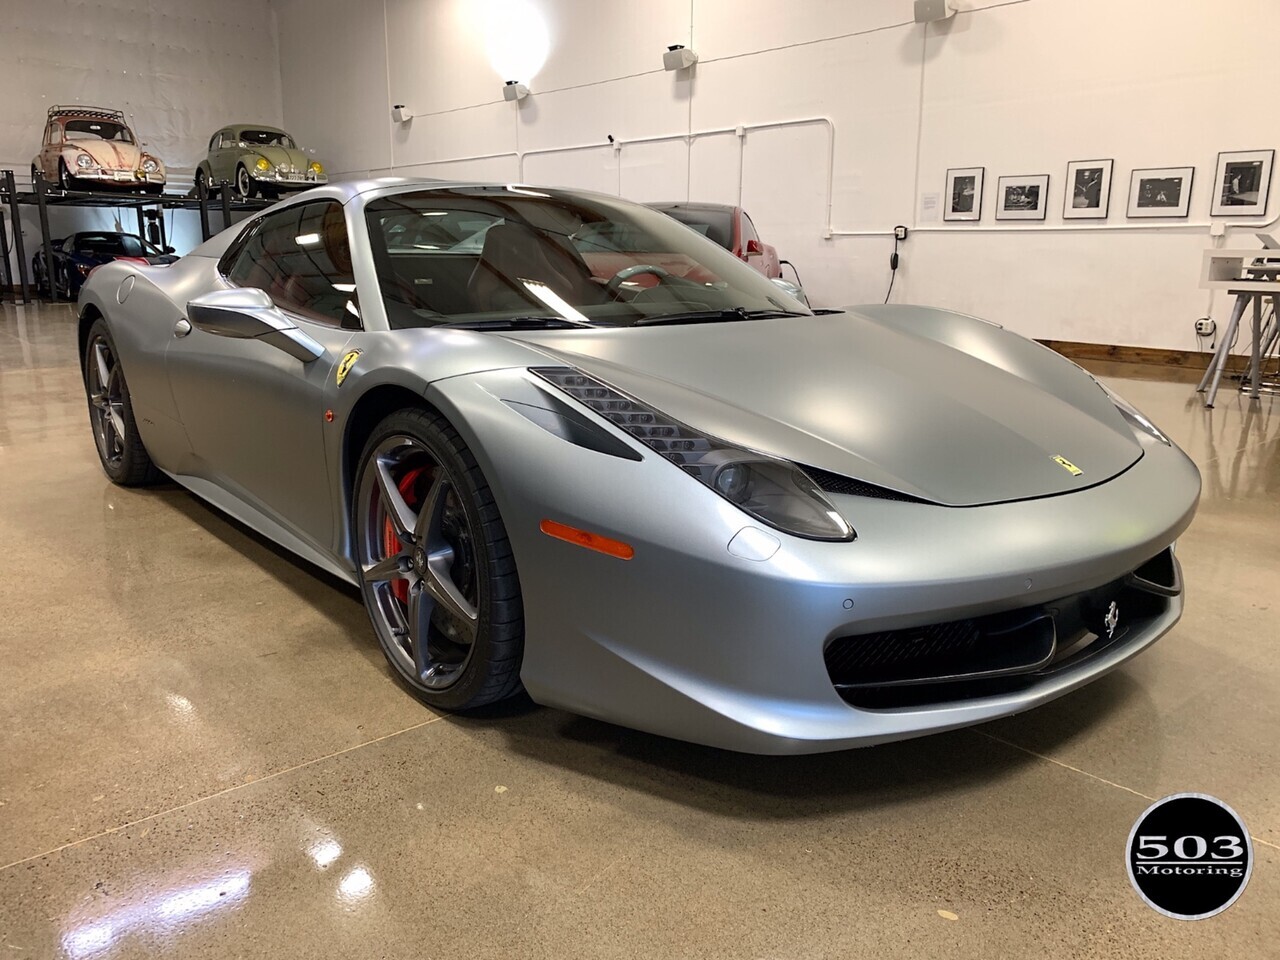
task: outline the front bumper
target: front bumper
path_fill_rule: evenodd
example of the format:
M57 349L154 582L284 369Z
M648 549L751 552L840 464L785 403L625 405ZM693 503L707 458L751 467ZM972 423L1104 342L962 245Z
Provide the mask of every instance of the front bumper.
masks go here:
M522 371L496 371L437 382L427 395L459 427L490 480L515 552L525 605L526 643L521 677L529 694L541 703L667 736L753 753L807 753L867 745L961 727L1032 708L1081 686L1149 646L1179 620L1182 595L1167 597L1121 637L1013 687L901 705L854 706L837 691L823 654L833 639L987 616L1051 603L1114 583L1164 551L1191 522L1198 498L1199 472L1181 450L1143 439L1143 456L1131 469L1096 487L1057 497L972 508L955 508L846 496L832 498L859 534L853 543L819 543L765 530L780 546L765 560L731 554L728 543L745 528L761 525L651 453L639 462L613 457L550 436L509 404L541 402ZM636 555L626 562L546 537L537 529L542 518L555 520L630 543Z
M133 170L116 170L96 167L85 169L78 168L71 173L76 179L84 181L93 181L100 185L136 186L150 184L158 184L163 185L166 181L166 175L161 172L149 173Z
M327 184L328 180L327 175L302 174L294 172L282 172L277 169L263 173L251 171L250 176L260 184L286 186L309 187Z

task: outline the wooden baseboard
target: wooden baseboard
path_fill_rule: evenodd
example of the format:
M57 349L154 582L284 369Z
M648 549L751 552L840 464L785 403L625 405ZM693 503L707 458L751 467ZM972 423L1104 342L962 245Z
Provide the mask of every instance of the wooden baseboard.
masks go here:
M1042 339L1040 343L1073 360L1107 361L1198 370L1205 370L1213 356L1210 352L1191 351ZM1227 371L1242 371L1248 368L1249 357L1241 355L1233 355L1228 359Z

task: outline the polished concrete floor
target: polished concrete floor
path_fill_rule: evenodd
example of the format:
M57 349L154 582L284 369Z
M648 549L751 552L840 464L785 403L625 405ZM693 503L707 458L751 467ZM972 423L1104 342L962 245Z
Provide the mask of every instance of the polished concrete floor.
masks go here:
M76 366L71 309L2 307L0 313L0 960L30 957L715 957L1280 957L1280 397L1252 404L1225 390L1218 410L1202 411L1188 385L1127 378L1124 366L1100 371L1189 451L1205 475L1201 513L1179 547L1190 595L1182 624L1145 655L1079 693L1022 716L951 734L843 754L787 759L739 756L672 742L531 706L471 719L434 716L393 682L353 591L324 579L172 485L140 491L111 487L97 465ZM1236 807L1254 834L1257 865L1244 898L1217 919L1174 922L1147 908L1128 887L1122 852L1133 821L1154 798L1181 791L1211 792Z

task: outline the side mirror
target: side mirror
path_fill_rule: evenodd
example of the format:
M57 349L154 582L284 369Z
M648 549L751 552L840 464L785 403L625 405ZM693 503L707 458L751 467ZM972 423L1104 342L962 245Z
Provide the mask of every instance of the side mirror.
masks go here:
M324 352L323 347L302 331L276 306L266 292L255 288L233 288L213 291L189 302L187 306L188 318L195 327L213 335L231 338L260 340L305 363L318 359Z
M745 253L749 256L754 255L759 255L763 253L763 247L760 241L755 239L747 240Z
M167 246L162 249L165 254L172 254L176 253L176 249L172 246Z
M802 288L792 282L780 277L771 278L773 283L789 295L807 306L809 302Z

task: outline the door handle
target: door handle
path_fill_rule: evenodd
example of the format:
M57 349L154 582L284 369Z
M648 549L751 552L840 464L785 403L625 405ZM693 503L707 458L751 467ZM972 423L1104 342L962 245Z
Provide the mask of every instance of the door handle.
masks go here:
M180 338L187 336L193 330L192 325L185 317L179 319L176 323L174 329L174 336Z

